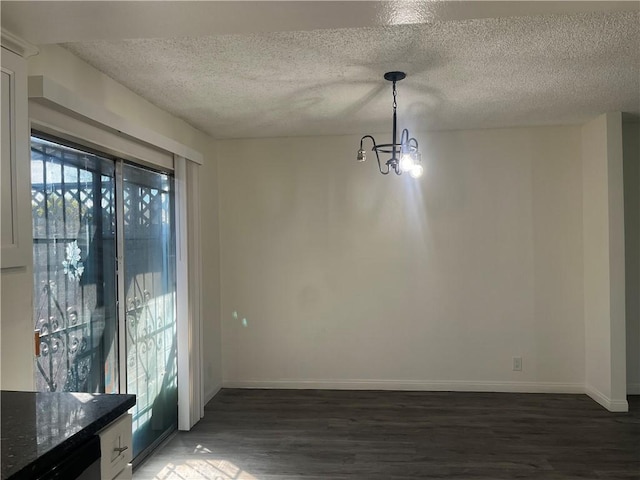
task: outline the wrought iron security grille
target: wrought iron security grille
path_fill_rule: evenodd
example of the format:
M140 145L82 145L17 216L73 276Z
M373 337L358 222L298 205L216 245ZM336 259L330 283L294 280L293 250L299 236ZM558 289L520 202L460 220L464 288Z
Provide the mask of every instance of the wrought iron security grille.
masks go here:
M36 360L36 386L38 390L59 391L111 391L115 368L105 369L102 362L108 358L115 362L115 326L108 320L115 318L115 287L113 257L115 250L115 217L113 168L104 159L42 140L33 138L31 144L32 196L34 275L34 309L35 329L40 331L41 354Z

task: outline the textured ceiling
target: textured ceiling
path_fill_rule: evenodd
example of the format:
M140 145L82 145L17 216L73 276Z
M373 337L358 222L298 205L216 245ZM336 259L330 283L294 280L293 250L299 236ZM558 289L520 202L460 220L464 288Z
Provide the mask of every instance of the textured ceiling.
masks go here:
M414 129L447 129L480 128L581 122L593 115L608 111L622 111L640 115L640 12L628 11L437 21L427 24L207 36L172 39L146 39L65 43L64 47L153 103L217 138L229 138L381 132L390 130L391 87L382 77L386 70L404 70L409 76L398 84L399 117L402 125Z

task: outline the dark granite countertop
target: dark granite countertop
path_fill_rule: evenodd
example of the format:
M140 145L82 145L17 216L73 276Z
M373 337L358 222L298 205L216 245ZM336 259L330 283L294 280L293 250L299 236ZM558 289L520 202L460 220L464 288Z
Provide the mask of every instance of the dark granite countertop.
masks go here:
M58 393L2 391L0 396L1 422L1 480L29 478L39 478L80 446L86 443L101 429L126 412L131 407L135 405L135 395L92 394L84 393Z

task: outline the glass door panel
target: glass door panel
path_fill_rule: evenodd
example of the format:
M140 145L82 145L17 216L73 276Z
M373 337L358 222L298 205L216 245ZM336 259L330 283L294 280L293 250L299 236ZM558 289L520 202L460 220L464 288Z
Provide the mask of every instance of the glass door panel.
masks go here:
M176 349L176 272L173 179L167 175L129 164L122 163L122 208L124 276L123 290L126 355L126 391L137 395L137 403L133 410L133 437L134 457L177 428L177 372Z
M118 392L116 286L115 263L115 172L113 160L105 158L40 138L31 137L32 214L33 224L34 315L35 329L40 331L40 355L36 357L35 384L38 391Z

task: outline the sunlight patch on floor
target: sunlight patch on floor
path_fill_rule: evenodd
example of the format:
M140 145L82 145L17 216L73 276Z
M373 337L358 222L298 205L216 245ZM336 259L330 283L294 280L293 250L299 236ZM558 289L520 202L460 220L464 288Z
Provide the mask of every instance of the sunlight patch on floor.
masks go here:
M220 459L196 459L192 460L187 460L181 463L168 462L153 479L158 480L259 480L258 478L242 470L234 464L228 461Z
M208 448L200 444L198 444L195 448L194 453L200 453L209 454L213 452Z

